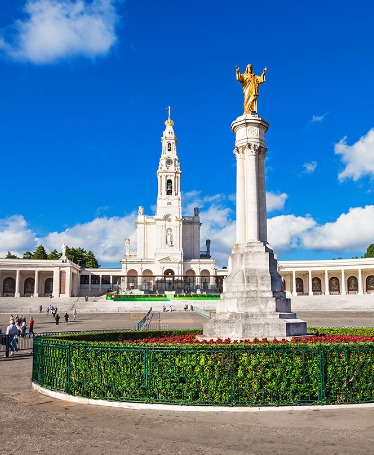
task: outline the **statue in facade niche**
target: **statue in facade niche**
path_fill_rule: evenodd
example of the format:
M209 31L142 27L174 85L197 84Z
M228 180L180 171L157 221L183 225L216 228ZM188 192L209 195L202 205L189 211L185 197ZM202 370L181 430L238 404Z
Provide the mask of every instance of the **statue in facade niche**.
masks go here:
M168 229L167 234L167 243L168 245L172 245L173 243L173 237L172 230L170 229Z
M265 75L267 71L265 67L260 77L253 72L253 68L251 64L248 64L244 73L242 75L238 66L236 66L236 79L242 84L242 88L244 96L244 114L251 114L251 112L257 112L257 101L259 94L259 85L265 81Z
M66 247L65 243L63 243L61 248L62 254L61 259L63 260L67 259L66 254Z
M130 253L130 239L126 238L125 241L125 252L127 253L125 253L127 257Z

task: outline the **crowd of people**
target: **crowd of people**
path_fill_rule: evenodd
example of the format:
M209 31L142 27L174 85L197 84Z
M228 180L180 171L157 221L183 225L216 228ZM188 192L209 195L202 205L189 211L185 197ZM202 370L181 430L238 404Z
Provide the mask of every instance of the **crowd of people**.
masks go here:
M53 306L50 306L46 307L46 312L47 316L50 312L55 320L56 325L59 325L59 322L61 318L59 314L58 313L58 308ZM65 322L68 323L70 318L69 314L66 312L64 316ZM76 319L77 311L75 308L73 311L73 318L74 322Z
M0 327L0 344L6 345L6 357L13 356L15 352L19 350L18 345L19 338L23 338L35 336L34 330L35 320L31 315L28 321L26 317L17 314L10 316L9 324L4 334ZM49 306L46 309L47 315L51 314L55 320L56 325L59 325L60 318L57 307ZM64 321L68 324L70 317L67 311L64 316ZM73 319L75 322L77 315L77 310L73 309ZM40 313L42 312L42 306L39 307Z
M26 319L23 315L19 316L18 314L15 316L11 315L8 326L5 333L6 337L3 337L4 343L6 346L6 357L14 355L14 351L15 352L19 350L18 345L18 337L27 337L27 327L29 331L28 336L34 336L34 320L32 316L30 317L28 325Z

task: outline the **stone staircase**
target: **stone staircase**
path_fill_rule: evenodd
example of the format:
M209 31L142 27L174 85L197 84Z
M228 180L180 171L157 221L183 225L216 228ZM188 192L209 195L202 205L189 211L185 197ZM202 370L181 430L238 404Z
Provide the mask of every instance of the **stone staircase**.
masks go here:
M123 313L141 311L139 312L148 311L151 306L156 311L162 311L163 302L117 302L106 300L105 295L98 297L90 297L86 303L84 297L58 298L36 297L0 297L0 313L19 314L32 314L39 313L39 308L41 304L44 312L46 307L50 305L57 307L60 314L64 314L66 312L71 313L75 307L79 313L112 313L116 312ZM356 310L363 311L374 311L374 294L366 294L362 295L339 295L291 296L291 311L297 313L298 310L343 311L352 311ZM188 303L200 308L209 312L215 311L216 305L216 301L197 301ZM186 301L174 301L165 303L169 311L171 303L175 311L182 311Z
M292 311L304 310L339 311L345 311L343 310L352 311L356 310L363 311L367 311L374 310L374 294L364 294L360 295L317 295L311 296L307 295L303 296L291 296L291 305Z

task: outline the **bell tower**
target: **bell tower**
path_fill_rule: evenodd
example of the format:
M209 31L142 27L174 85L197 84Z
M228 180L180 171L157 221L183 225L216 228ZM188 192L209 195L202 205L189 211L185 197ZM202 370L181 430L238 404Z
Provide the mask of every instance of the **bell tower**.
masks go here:
M144 206L139 206L136 224L137 232L136 251L130 251L130 240L126 239L126 253L121 263L126 276L129 270L131 277L139 277L144 275L149 283L153 283L151 287L155 286L155 281L166 280L170 285L176 278L179 285L182 276L188 274L194 285L203 287L203 283L207 286L213 285L215 272L215 260L210 258L210 242L207 251L200 251L200 230L201 224L198 207L194 208L194 214L189 216L182 215L181 179L182 174L177 151L177 138L173 128L174 123L170 116L171 107L167 107L168 114L161 140L161 154L157 171L157 201L156 212L154 216L147 216L144 212Z
M177 154L177 138L173 129L174 123L170 117L170 107L168 107L168 118L165 123L166 127L161 138L162 150L157 172L158 186L157 206L156 215L157 218L163 218L166 214L171 215L180 219L182 214L181 203L181 193L180 182L182 174L179 161Z

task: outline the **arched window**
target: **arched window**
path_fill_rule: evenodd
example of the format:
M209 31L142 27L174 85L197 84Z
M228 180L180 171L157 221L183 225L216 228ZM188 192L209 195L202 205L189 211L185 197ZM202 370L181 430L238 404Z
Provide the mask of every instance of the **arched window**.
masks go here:
M366 278L366 291L374 291L374 276L372 275L371 275Z
M173 270L171 269L167 269L164 273L166 290L170 290L174 289L174 276L175 274Z
M339 293L340 291L340 283L338 278L336 277L331 277L329 280L329 292L334 293Z
M127 285L128 289L137 289L138 287L138 273L136 270L132 269L128 271L127 276Z
M169 179L167 181L167 186L166 191L167 195L172 195L172 190L173 192L172 185L172 181L173 180Z
M34 278L27 278L24 283L24 294L33 294L34 292L35 282Z
M13 278L9 277L8 277L4 279L3 284L3 293L8 294L14 294L15 292L15 281Z
M354 276L349 276L347 280L347 286L348 292L357 292L358 290L358 279Z
M209 270L201 270L200 275L201 284L201 288L205 291L209 289L210 274Z
M171 143L168 143L167 146L167 150L170 151L171 151Z
M185 285L184 292L187 293L195 292L196 288L196 274L194 270L190 269L188 270L187 270L185 275L184 280Z
M149 269L147 269L143 271L141 279L142 283L141 288L146 291L153 291L154 277L152 271Z
M302 293L304 292L303 281L300 277L296 278L296 292L298 293Z
M45 281L45 288L44 293L47 294L52 294L53 292L53 278L47 278Z
M321 279L318 277L314 277L312 280L312 291L316 293L321 293L322 288L321 285Z

